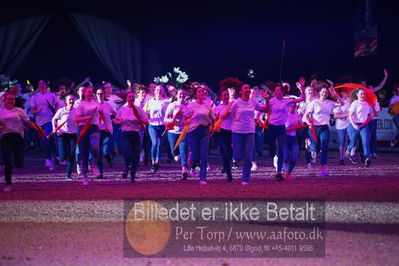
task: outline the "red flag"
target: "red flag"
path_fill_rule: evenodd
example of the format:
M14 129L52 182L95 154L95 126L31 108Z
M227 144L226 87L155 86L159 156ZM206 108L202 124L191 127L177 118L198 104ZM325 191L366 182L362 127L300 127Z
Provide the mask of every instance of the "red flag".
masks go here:
M85 124L80 132L80 133L76 141L76 145L80 143L81 140L89 128L91 124L91 122L97 110L97 106L94 110L93 114L92 114L86 122L86 124Z
M49 138L57 132L67 121L65 121L62 123L57 127L55 127L57 128L46 137Z
M136 118L139 122L141 129L145 130L143 129L145 129L145 124L141 119L138 111L136 106L134 104L131 106L134 114Z

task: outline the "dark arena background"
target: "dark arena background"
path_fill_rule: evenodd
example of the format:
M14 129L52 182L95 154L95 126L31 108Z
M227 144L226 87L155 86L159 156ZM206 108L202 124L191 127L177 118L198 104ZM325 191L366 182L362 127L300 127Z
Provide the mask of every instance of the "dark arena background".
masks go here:
M328 161L329 176L320 177L319 155L310 170L306 168L304 149L300 150L298 161L293 173L294 178L277 183L268 144L264 143L261 157L257 157L258 169L251 173L250 185L240 185L242 165L233 171L233 182L229 183L221 172L222 160L216 142L212 141L209 156L208 185L198 185L198 175L182 181L180 163L168 158L165 144L158 172L152 173L149 167L140 162L135 185L122 178L123 156L117 153L112 166L106 164L103 179L97 179L89 172L90 184L85 187L74 169L72 182L65 180L65 166L58 164L53 172L44 167L44 154L41 147L26 149L24 168L13 169L12 192L3 192L5 181L1 169L0 194L0 265L272 265L398 265L399 256L399 147L390 144L397 132L386 103L394 94L399 81L398 6L392 1L373 0L339 1L166 1L59 1L3 6L0 17L0 73L25 84L28 79L36 88L38 80L53 81L65 77L79 83L89 76L94 83L111 82L116 90L127 88L126 80L147 84L177 66L189 74L189 80L204 82L216 93L219 89L219 82L227 77L236 77L254 87L269 80L290 82L292 87L300 77L359 82L363 80L376 87L384 77L384 68L389 74L383 89L385 98L378 96L382 108L377 125L378 154L367 169L360 161L354 165L347 159L344 166L339 165L337 136L333 128ZM324 203L323 217L324 243L322 256L290 255L244 255L176 256L172 244L158 256L142 253L135 257L127 255L128 242L125 204L127 200L220 201L267 201L286 202L312 201ZM138 243L146 243L147 234L138 236ZM299 224L292 227L299 231L303 225ZM364 48L358 45L362 42L368 43ZM283 221L275 226L287 226ZM249 227L259 223L247 222Z

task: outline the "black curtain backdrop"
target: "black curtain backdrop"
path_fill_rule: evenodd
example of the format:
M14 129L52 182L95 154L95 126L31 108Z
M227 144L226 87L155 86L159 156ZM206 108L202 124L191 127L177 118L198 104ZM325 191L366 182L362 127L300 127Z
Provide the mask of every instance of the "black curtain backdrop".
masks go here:
M48 15L44 16L31 17L0 26L0 73L10 76L14 74L26 57L42 31L52 16Z
M87 14L71 12L70 16L84 38L90 45L110 72L119 83L119 85L126 86L126 80L129 79L132 81L137 80L141 80L141 53L140 44L137 37L133 36L131 32L115 23Z

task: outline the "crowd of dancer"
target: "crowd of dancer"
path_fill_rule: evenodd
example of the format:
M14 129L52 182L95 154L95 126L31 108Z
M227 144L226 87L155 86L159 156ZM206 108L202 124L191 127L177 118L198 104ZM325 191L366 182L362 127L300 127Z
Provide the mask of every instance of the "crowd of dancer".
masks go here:
M182 180L195 176L199 167L199 181L201 185L207 184L207 173L210 166L208 158L211 140L215 138L222 158L222 170L230 183L233 179L232 169L238 169L238 162L242 161L242 185L249 185L251 172L258 170L257 157L262 154L265 134L267 139L269 155L273 158L277 182L292 177L301 146L305 151L306 167L311 168L319 153L321 169L320 176L329 176L328 164L330 137L330 121L333 116L339 139L339 153L340 165L345 165L346 157L353 163L357 163L355 156L357 149L365 166L369 168L372 158L377 156L376 118L381 109L378 101L371 105L367 100L367 93L379 91L385 84L388 74L384 69L384 78L379 86L373 88L364 83L355 88L335 86L329 79L324 81L313 79L308 82L302 76L294 87L287 83L266 83L261 86L251 86L235 78L227 78L221 81L217 96L205 83L193 82L181 87L152 83L147 86L128 83L128 88L115 94L109 81L95 87L88 78L76 87L59 81L54 94L43 79L38 82L36 91L32 88L23 95L20 87L15 86L2 93L0 114L1 162L4 166L6 185L4 191L11 191L13 167L23 167L24 143L31 144L35 138L39 138L44 151L45 165L50 171L54 170L58 162L66 165L66 180L73 180L74 165L85 186L89 184L88 172L92 172L95 178L103 178L105 158L111 168L116 154L121 153L124 159L123 178L130 178L131 183L136 183L136 173L141 161L150 165L153 173L159 171L164 141L168 143L170 158L181 164ZM395 84L395 94L389 104L395 125L399 130L399 84ZM398 134L391 143L393 147L399 140Z

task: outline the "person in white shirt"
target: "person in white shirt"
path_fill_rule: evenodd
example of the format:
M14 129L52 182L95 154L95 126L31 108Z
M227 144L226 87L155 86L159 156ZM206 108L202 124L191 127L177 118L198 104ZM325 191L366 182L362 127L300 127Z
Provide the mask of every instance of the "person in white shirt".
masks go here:
M301 136L300 137L300 141L299 139L300 146L305 148L305 152L306 166L307 169L311 169L312 164L312 160L310 146L311 142L308 128L305 128L298 130L297 135ZM305 89L305 101L299 103L299 105L297 109L298 114L302 117L302 121L306 124L304 117L307 107L315 98L314 93L314 88L311 86L307 86Z
M267 106L264 106L254 99L250 99L251 91L250 84L242 84L240 91L241 97L235 101L228 112L221 117L224 119L232 115L232 122L231 126L233 147L234 159L239 160L243 160L243 168L241 185L248 185L250 177L255 139L254 135L255 133L255 123L254 119L255 115L255 110L261 112L267 112ZM268 94L263 90L259 93L268 101Z
M30 127L35 128L35 127L26 114L21 108L14 107L15 101L15 96L10 93L5 93L1 99L4 103L4 107L0 111L0 145L5 167L4 170L6 185L3 192L10 192L12 183L12 171L13 167L22 168L24 164L24 142L23 138L24 134L24 128L23 123L27 123Z
M347 128L350 123L348 116L349 116L349 110L350 104L348 96L348 94L345 88L344 88L340 90L341 97L344 103L343 105L338 106L333 109L333 115L334 113L336 131L338 135L339 147L339 153L340 165L343 166L345 165L345 156L346 148L348 144L348 141Z
M155 97L149 100L146 105L144 111L148 113L149 121L148 131L151 141L151 160L152 162L151 169L152 173L158 171L164 139L162 135L165 130L165 127L163 123L166 109L170 102L170 100L165 98L165 91L162 85L156 85L154 93L155 93Z
M394 84L394 93L395 95L390 99L389 108L389 112L392 116L394 118L392 118L395 125L398 130L399 131L399 82ZM391 139L390 146L393 147L399 142L399 132L398 133L392 141Z
M79 149L81 153L81 165L82 167L81 172L83 185L89 185L87 177L89 158L89 151L92 155L92 170L94 175L98 178L101 175L97 168L97 164L99 153L100 129L100 117L106 123L103 112L99 103L95 99L92 87L86 87L83 91L83 101L79 105L76 112L76 121L79 126L79 134L78 139L81 138L79 145ZM86 132L82 132L82 130L87 123L91 123ZM111 126L106 124L107 131L110 131L109 126Z
M195 101L190 103L184 111L183 120L183 124L189 125L188 130L187 139L191 152L192 158L191 158L194 165L200 163L200 184L203 185L207 184L206 180L208 161L209 139L209 125L214 123L214 118L213 112L211 107L205 103L206 88L199 86L194 88Z
M336 105L336 101L328 100L329 93L338 100L340 106L341 105L345 104L333 88L333 84L331 81L327 80L330 84L330 89L322 88L319 94L319 98L312 101L307 108L304 117L307 124L310 125L309 130L309 134L311 139L311 143L310 147L312 151L312 157L315 158L317 153L317 143L320 143L321 151L321 158L320 162L322 170L319 176L328 176L329 174L327 167L329 145L330 139L330 116L332 112Z
M284 148L286 139L286 135L285 124L287 120L288 112L288 108L291 103L297 103L302 101L305 99L304 92L304 87L305 79L301 78L297 85L301 92L301 97L297 99L283 98L287 91L287 87L281 85L277 85L274 89L274 97L266 101L267 111L269 114L269 127L268 132L269 136L268 140L269 146L269 152L272 158L276 155L278 159L277 164L277 173L275 177L277 181L281 181L285 179L282 174L282 168L284 157ZM277 143L277 155L276 152L276 141Z
M138 167L139 162L140 146L140 138L139 133L144 125L144 124L148 123L147 115L140 106L134 106L135 96L133 92L127 92L126 99L127 105L123 106L118 112L113 122L121 125L121 141L125 165L125 169L123 175L122 173L123 178L127 178L128 173L130 172L131 183L135 183L136 174ZM135 107L137 111L137 115L133 110Z
M186 180L188 176L188 166L187 162L188 152L188 145L185 139L179 144L179 152L180 156L178 156L176 151L174 147L184 127L184 123L182 122L183 112L184 108L186 108L187 104L185 100L186 97L185 90L180 87L172 98L172 102L168 106L165 114L164 123L173 123L173 128L169 129L167 132L168 141L170 146L171 153L176 162L180 158L181 162L182 172L182 180Z
M55 113L58 108L58 100L55 94L48 91L46 81L40 80L38 84L38 92L30 98L31 113L35 115L36 122L45 132L47 136L53 131L51 121ZM43 144L45 153L45 166L50 168L48 170L55 170L55 159L54 159L56 151L55 148L56 147L54 138L52 137L48 138L44 137L40 137Z
M69 95L65 97L66 106L59 109L56 113L52 119L53 134L57 134L58 147L60 159L62 161L67 161L66 176L66 180L72 180L71 172L74 164L75 150L75 146L77 135L77 129L75 125L76 114L76 110L74 107L74 99L75 99L73 95ZM55 131L57 127L66 122L58 131Z
M100 148L97 166L98 166L100 173L99 179L103 179L103 157L105 157L109 166L112 167L113 160L112 155L114 151L113 132L112 122L111 119L111 115L115 116L117 112L114 108L109 102L110 101L105 101L105 90L101 88L97 88L96 93L97 100L100 104L100 107L103 112L106 123L104 121L100 121ZM107 130L106 125L109 125L109 131Z
M349 109L349 118L350 124L347 128L350 142L347 148L346 154L349 159L352 155L351 156L350 152L355 145L360 135L362 142L363 150L365 158L365 162L364 163L366 167L370 166L371 162L370 157L370 137L369 130L367 125L359 127L364 123L370 118L374 115L371 111L369 104L365 100L365 91L362 89L356 89L351 92L351 105Z

